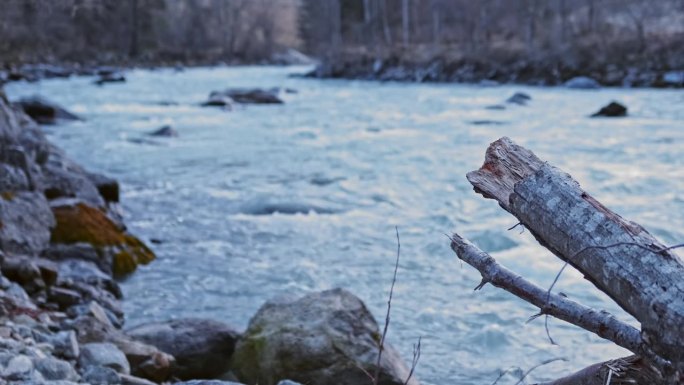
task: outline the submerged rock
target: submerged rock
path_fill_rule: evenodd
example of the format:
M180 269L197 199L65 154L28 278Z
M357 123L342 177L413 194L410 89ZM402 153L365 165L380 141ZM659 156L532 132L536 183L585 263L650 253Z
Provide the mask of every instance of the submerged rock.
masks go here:
M528 101L532 99L530 95L520 92L516 92L516 93L507 99L506 102L508 103L520 105L526 105Z
M21 99L13 104L20 108L29 116L38 123L48 125L55 124L61 121L68 121L81 120L78 116L68 111L62 107L40 96L33 96Z
M239 334L232 328L220 322L202 319L181 319L166 322L145 324L136 327L127 331L127 334L135 339L156 347L162 351L175 357L176 363L173 368L172 375L180 379L215 378L228 371L231 357L234 351Z
M216 100L227 97L236 103L245 104L284 104L283 100L278 97L278 89L239 88L238 88L233 89L229 89L222 91L214 91L210 96L209 100L216 99Z
M104 72L106 73L101 73L99 77L94 83L98 85L103 85L109 83L121 83L126 82L126 78L122 73L118 72Z
M112 221L101 209L95 208L79 202L74 203L68 202L55 202L52 208L56 223L51 235L51 242L57 244L71 244L86 243L93 246L101 257L97 264L106 271L110 271L117 275L123 275L133 272L139 264L146 264L155 259L154 253L141 241L132 235L125 232Z
M209 97L209 98L206 102L202 103L202 106L215 107L222 107L225 109L230 110L232 109L233 101L230 97L216 92L212 92Z
M570 79L564 83L565 87L573 89L597 89L601 87L600 83L594 79L589 77L583 76L579 76Z
M148 135L158 137L165 137L169 138L174 137L178 137L179 135L177 131L171 126L170 125L166 125L156 130L149 133Z
M378 325L362 301L342 288L309 294L299 299L271 301L263 305L251 320L248 328L236 348L233 358L233 371L240 381L250 384L273 385L286 378L305 384L332 385L356 385L369 383L368 372L374 374L381 335ZM379 370L379 385L403 385L408 378L409 370L393 347L385 343ZM417 385L418 381L413 378L407 384Z
M627 115L627 107L619 103L615 102L612 102L607 105L603 107L597 112L590 116L594 117L623 117Z

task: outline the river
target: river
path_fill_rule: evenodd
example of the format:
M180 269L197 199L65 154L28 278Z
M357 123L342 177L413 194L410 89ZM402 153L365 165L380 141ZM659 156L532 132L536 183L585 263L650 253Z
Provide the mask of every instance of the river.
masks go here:
M379 321L383 321L396 252L395 225L401 237L401 259L388 338L408 361L418 336L424 340L417 375L424 384L491 384L502 370L514 367L498 384L516 384L516 375L550 358L567 358L533 371L528 382L546 380L627 352L576 327L550 318L550 333L558 345L549 343L542 319L527 323L535 308L492 286L474 293L480 274L457 259L445 234L457 230L513 270L545 287L551 283L562 263L537 244L528 232L508 229L517 221L491 201L474 194L464 174L480 166L489 143L504 135L535 151L542 158L572 174L586 190L618 213L641 224L667 244L684 241L684 94L681 90L609 89L587 91L536 87L381 83L356 81L300 79L287 76L307 69L292 67L221 67L189 69L179 73L170 69L130 71L127 83L97 86L87 77L7 84L9 98L35 94L46 96L87 119L83 122L46 127L49 137L80 163L118 179L122 185L124 215L132 231L146 240L161 240L153 247L159 259L123 281L127 324L184 317L210 317L243 329L261 304L276 294L345 287L363 299ZM285 105L249 106L231 111L199 107L212 90L241 86L287 87L298 91L284 96ZM627 322L635 322L575 272L567 270L556 287L576 301L610 311ZM587 116L614 99L629 106L629 118L593 119ZM519 90L533 97L528 106L507 105L505 110L488 110ZM179 130L179 138L152 138L145 134L167 123Z

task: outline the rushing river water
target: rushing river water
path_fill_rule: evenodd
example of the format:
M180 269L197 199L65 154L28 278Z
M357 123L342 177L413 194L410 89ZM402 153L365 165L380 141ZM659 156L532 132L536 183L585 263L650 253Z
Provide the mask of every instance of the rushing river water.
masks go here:
M185 70L131 71L127 83L96 87L90 78L45 81L37 84L14 83L5 87L11 98L40 93L86 118L83 122L45 128L51 139L83 165L121 180L127 224L141 238L162 240L153 247L159 259L123 282L128 325L177 317L211 317L245 329L250 317L265 300L280 293L319 290L340 286L350 290L366 302L378 320L383 320L396 250L395 225L399 228L402 252L388 338L408 361L416 338L423 337L422 356L416 373L424 384L490 384L506 368L520 367L498 383L514 384L520 372L550 358L567 358L536 370L527 378L530 382L550 379L594 362L626 354L621 349L575 327L550 319L550 331L558 346L549 343L542 319L525 324L535 308L492 286L474 293L480 274L456 258L445 235L457 230L510 268L541 285L548 286L562 264L526 233L506 230L517 221L495 204L474 193L464 175L480 166L489 142L506 135L573 175L590 193L625 217L638 221L666 243L684 242L684 95L682 91L611 89L592 91L510 86L493 87L310 80L287 77L303 68L240 67ZM231 86L289 87L299 92L285 95L286 104L279 106L248 106L230 112L198 106L212 90ZM566 272L557 288L582 303L608 310L629 321L628 316L574 272ZM630 107L630 117L620 119L590 119L588 115L615 98ZM505 110L489 110L484 107L499 103L518 90L533 96L528 106L508 105ZM180 132L178 139L151 138L145 134L168 123Z

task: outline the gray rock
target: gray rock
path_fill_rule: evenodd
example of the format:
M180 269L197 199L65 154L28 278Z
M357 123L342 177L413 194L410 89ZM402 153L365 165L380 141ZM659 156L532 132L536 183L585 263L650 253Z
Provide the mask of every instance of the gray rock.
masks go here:
M73 326L78 332L81 343L98 342L103 341L110 342L118 347L125 355L130 365L132 374L136 376L148 379L157 382L161 382L167 379L175 362L174 357L159 350L155 347L135 340L109 325L101 323L93 317L81 317Z
M34 335L34 337L39 342L43 342L51 344L54 348L54 355L67 359L74 359L78 357L80 352L79 345L74 331L70 330L64 330L66 331L61 331L54 334L46 335Z
M114 179L101 174L95 173L87 173L86 175L91 182L95 185L101 196L106 202L119 202L120 198L120 189L118 181Z
M121 380L120 375L113 369L107 367L97 366L90 366L84 370L81 374L82 376L82 380L87 382L93 385L99 385L120 384Z
M530 102L531 98L528 94L527 94L520 92L516 92L516 93L507 99L506 102L508 103L520 105L526 105L529 100Z
M28 115L37 122L41 124L55 124L61 121L67 121L80 120L79 117L60 106L40 96L34 96L30 97L24 98L14 104L18 106Z
M570 79L564 83L565 87L573 89L597 89L601 87L600 83L590 77L580 76L576 77Z
M233 358L233 370L240 381L247 383L258 383L262 385L275 385L285 377L304 384L333 385L349 385L368 384L369 380L365 372L375 373L377 356L381 334L378 325L362 301L346 290L335 289L311 294L295 300L282 299L277 302L268 302L262 306L250 322L248 329L238 343ZM385 385L401 385L407 380L409 371L396 350L386 343L384 348L379 370L379 383ZM413 377L407 384L417 385L418 381Z
M44 379L49 380L57 380L78 381L79 377L75 370L69 362L50 357L34 360L34 365L37 371L41 373Z
M171 374L180 379L207 378L215 378L228 370L231 357L239 334L232 328L222 323L216 321L200 319L181 319L158 323L152 323L138 326L127 331L128 335L147 344L151 345L175 357L176 363Z
M178 137L179 135L177 131L171 126L170 125L166 125L154 131L149 133L148 135L152 136L161 137L165 137L169 138L174 137Z
M103 207L105 202L96 186L91 180L88 173L81 167L68 158L60 149L53 147L47 162L42 168L44 179L44 189L45 195L48 199L53 200L59 198L77 198L95 207Z
M11 381L15 381L28 380L32 378L32 373L34 368L31 360L28 356L24 355L17 355L10 360L2 373L2 377L6 379Z
M20 192L15 194L7 195L0 198L0 243L0 249L18 254L37 255L48 246L50 239L50 228L54 226L55 220L47 201L42 194L35 192Z
M24 171L16 167L4 163L0 163L0 191L5 192L11 192L27 190L31 187Z
M117 346L111 343L89 343L81 346L78 362L81 368L87 368L91 366L99 366L108 367L113 369L120 373L126 374L130 374L130 366L123 352L117 348Z
M83 300L82 296L76 291L61 287L52 287L49 292L49 300L54 302L58 304L61 309L65 309L73 305L80 304Z
M122 83L127 81L123 73L117 72L107 72L105 73L101 73L98 79L95 80L94 83L101 86L102 85L110 83Z
M212 100L212 96L216 98L227 97L236 103L243 104L284 104L283 100L278 97L278 89L262 89L252 88L254 89L246 88L245 89L239 88L235 88L233 89L229 89L222 91L215 91L210 94L210 101Z
M592 117L623 117L627 115L627 108L621 104L616 102L612 102L607 105L603 107L597 112L592 115Z
M202 106L211 107L222 107L228 110L232 110L233 101L230 97L216 92L212 92L206 102L202 103Z

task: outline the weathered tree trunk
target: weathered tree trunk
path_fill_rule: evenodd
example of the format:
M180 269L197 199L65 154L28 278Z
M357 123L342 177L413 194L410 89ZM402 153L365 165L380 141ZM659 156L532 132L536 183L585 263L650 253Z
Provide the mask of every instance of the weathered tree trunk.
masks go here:
M644 351L630 349L667 372L668 380L662 383L677 383L684 367L684 264L672 250L663 245L638 224L626 220L608 209L580 188L578 183L567 174L543 162L530 151L515 144L509 138L502 138L491 144L487 151L484 166L468 174L468 178L476 191L486 197L497 200L502 207L518 218L521 224L528 228L538 241L560 258L576 268L600 290L608 295L625 310L641 322ZM463 257L464 246L454 248L464 261L476 266ZM549 314L550 299L541 312ZM566 319L570 322L595 332L585 325ZM483 283L492 282L483 273ZM605 326L617 332L616 326ZM604 336L619 344L617 340ZM513 293L527 300L518 293Z
M663 380L658 371L643 360L635 356L622 358L592 365L568 376L562 378L542 385L595 385L618 384L660 384Z

